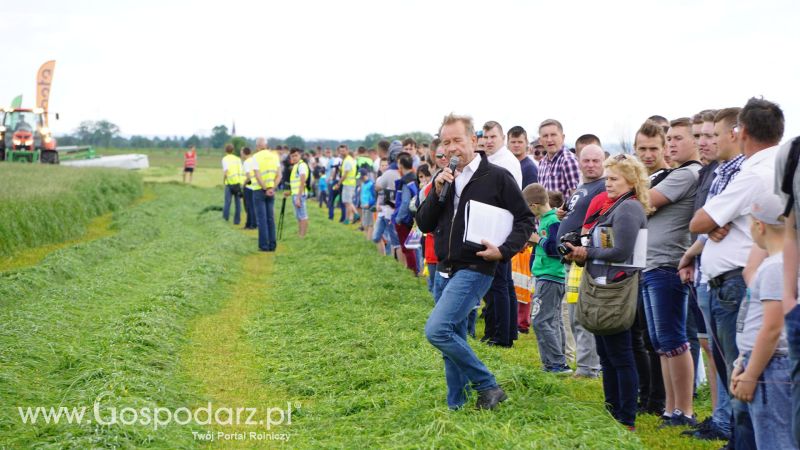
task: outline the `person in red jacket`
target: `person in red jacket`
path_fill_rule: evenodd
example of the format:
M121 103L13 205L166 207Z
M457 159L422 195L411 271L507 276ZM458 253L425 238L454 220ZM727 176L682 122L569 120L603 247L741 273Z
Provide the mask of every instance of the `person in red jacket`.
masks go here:
M187 181L187 174L188 176L188 183L191 184L192 180L193 172L196 166L197 157L196 150L195 146L191 146L189 150L184 153L184 163L183 182L186 183Z

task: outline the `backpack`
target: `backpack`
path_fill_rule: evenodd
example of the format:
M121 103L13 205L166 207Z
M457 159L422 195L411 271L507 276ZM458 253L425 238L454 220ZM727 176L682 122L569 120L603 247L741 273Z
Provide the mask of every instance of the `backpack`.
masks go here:
M411 225L414 220L414 215L409 206L408 214L402 217L399 214L399 207L403 201L403 191L402 186L397 189L395 204L398 206L394 213L395 217L395 223L406 225ZM410 192L410 198L413 199L419 193L419 189L415 181L411 181L403 185L408 187ZM402 184L402 178L397 182Z
M788 156L787 163L781 184L781 191L789 196L784 211L784 216L788 217L792 209L795 198L793 187L794 183L794 176L798 166L798 159L800 159L800 137L796 137L792 142Z

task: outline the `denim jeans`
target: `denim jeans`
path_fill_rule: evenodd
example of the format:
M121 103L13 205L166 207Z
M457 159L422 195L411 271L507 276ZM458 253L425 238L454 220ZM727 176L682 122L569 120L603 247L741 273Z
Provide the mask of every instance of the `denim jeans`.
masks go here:
M235 210L233 223L237 226L240 222L241 212L241 200L239 196L233 194L231 190L231 185L225 185L223 213L222 214L224 220L229 220L231 202L232 196L235 204Z
M495 378L473 351L466 339L468 318L476 303L488 290L492 280L492 276L466 269L458 271L449 278L444 278L437 272L434 284L434 293L435 305L425 325L425 334L428 341L435 347L441 351L444 359L445 375L447 386L447 405L452 409L460 408L466 401L466 390L469 383L473 389L479 392L493 388L497 385Z
M536 282L534 294L532 301L532 325L536 335L541 360L545 369L554 369L566 367L566 359L564 353L563 339L561 318L562 302L564 295L565 287L563 283L539 278Z
M758 379L759 383L754 392L753 400L747 404L754 432L756 446L760 449L797 449L799 445L795 442L791 429L791 417L792 401L790 397L790 362L787 356L773 356ZM748 365L750 354L745 355L743 369Z
M245 226L248 228L253 228L257 227L254 206L254 190L246 188L243 189L244 193L244 203L246 215L246 222Z
M720 286L710 288L711 322L712 332L716 339L713 347L715 360L718 370L724 378L725 385L729 386L730 375L733 367L733 363L738 356L739 352L736 343L736 323L740 306L746 294L747 287L742 277L738 276L727 280Z
M710 289L711 325L712 334L715 338L712 346L716 367L724 386L728 388L734 360L738 357L739 353L736 343L736 325L739 308L746 294L746 286L742 276L736 276L724 281L721 285ZM733 438L736 448L755 448L755 438L747 406L731 397L733 420Z
M597 352L600 358L603 374L602 378L606 407L615 419L626 426L634 426L637 410L638 378L634 357L630 329L618 334L603 336L595 336Z
M601 368L599 357L597 353L595 336L584 328L581 324L577 322L575 313L577 303L567 303L570 325L576 344L577 374L587 376L596 376Z
M643 273L642 285L645 311L649 335L653 346L658 353L667 357L679 355L685 351L688 343L686 332L687 288L681 281L677 273L677 269L670 267L660 267Z
M785 326L789 348L790 365L791 389L791 422L794 441L794 446L800 446L800 307L794 307L785 317Z
M274 251L277 246L274 211L274 204L275 200L274 196L267 196L264 190L258 190L253 193L254 201L254 206L258 231L258 241L259 249L263 251Z
M336 198L340 191L335 189L334 191L333 186L329 186L328 191L327 201L328 207L328 216L329 220L333 220L334 216L335 204Z
M399 238L395 228L391 223L390 219L385 218L379 215L376 221L373 232L373 242L378 243L383 237L391 247L395 248L400 246Z
M717 404L712 413L712 421L715 427L720 431L726 434L730 433L732 426L732 409L729 395L725 383L723 382L718 369L716 374L717 382ZM710 320L711 316L710 307L710 292L707 283L699 283L696 288L697 304L702 314L703 319L705 323L708 337L711 347L715 347L716 338L712 330Z
M428 289L431 294L433 294L434 280L435 280L437 263L429 263L427 264L428 272L428 277L427 281Z

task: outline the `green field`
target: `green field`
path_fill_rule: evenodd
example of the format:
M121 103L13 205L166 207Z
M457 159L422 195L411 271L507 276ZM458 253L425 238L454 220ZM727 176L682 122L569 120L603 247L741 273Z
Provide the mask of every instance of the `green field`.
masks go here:
M656 417L640 417L635 434L618 425L603 408L600 381L565 379L540 371L534 336L525 334L513 349L490 348L471 342L511 397L496 412L482 412L469 408L453 413L446 408L442 358L425 340L422 329L433 303L423 283L389 258L380 256L356 229L328 222L316 206L310 206L311 222L308 239L299 240L291 211L287 211L285 232L276 254L257 253L256 235L222 221L218 210L223 192L210 180L191 187L173 183L147 183L141 200L115 209L106 232L80 239L48 253L34 266L0 270L0 448L201 448L618 448L719 448L720 442L703 445L679 436L679 430L656 430ZM263 424L155 424L23 423L18 407L87 407L90 420L96 401L106 423L112 410L196 409L211 404L216 410L236 407L257 408L257 418L272 417L270 430ZM153 181L172 181L174 175L163 165L146 176ZM697 404L703 418L708 412L707 390L702 390ZM260 432L262 439L286 434L289 442L260 440L250 434ZM279 409L292 411L291 422L280 420ZM31 166L29 170L49 174L56 168ZM199 439L207 434L216 438L212 443ZM248 440L234 440L240 432Z

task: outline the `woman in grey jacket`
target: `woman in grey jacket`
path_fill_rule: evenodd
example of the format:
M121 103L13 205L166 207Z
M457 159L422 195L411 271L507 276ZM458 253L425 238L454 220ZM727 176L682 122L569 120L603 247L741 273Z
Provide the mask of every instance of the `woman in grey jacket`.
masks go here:
M588 247L577 247L567 244L571 251L564 258L585 265L589 275L602 285L618 282L633 275L640 268L613 266L609 263L623 263L632 258L639 230L646 228L649 197L648 193L649 183L645 167L631 155L620 154L607 159L604 165L606 172L606 193L598 196L588 210L584 232L589 228L594 229ZM603 387L607 407L614 418L632 430L635 426L638 390L638 377L635 364L630 329L617 334L595 337L603 372Z

